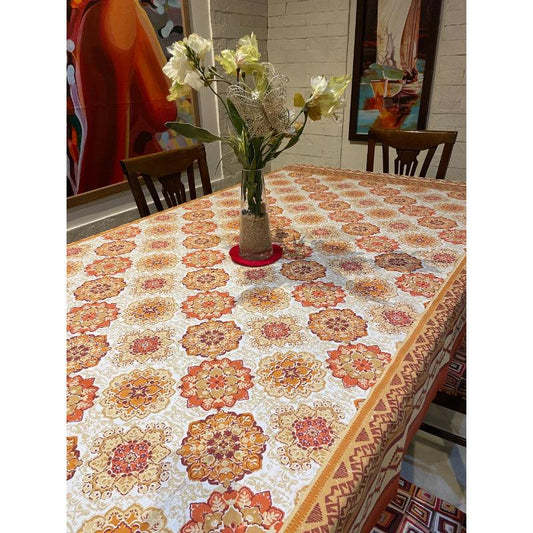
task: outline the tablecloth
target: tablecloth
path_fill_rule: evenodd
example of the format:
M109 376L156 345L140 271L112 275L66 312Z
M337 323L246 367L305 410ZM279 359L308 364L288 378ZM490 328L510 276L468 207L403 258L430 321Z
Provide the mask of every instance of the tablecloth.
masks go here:
M367 531L393 491L404 451L444 374L455 339L465 320L465 183L297 165L267 175L266 181L273 238L285 249L281 261L267 267L250 268L232 264L227 251L239 240L239 187L227 189L67 246L67 463L68 531L81 533L146 531L192 533L219 532L230 533Z

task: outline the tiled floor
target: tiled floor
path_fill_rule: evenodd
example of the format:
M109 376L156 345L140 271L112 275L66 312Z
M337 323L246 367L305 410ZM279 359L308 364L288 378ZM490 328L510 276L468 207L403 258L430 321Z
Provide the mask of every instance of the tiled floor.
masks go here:
M454 505L466 513L466 449L420 430L415 436L407 452L402 465L401 476L409 481ZM464 436L466 431L466 417L460 414L432 404L426 418L427 423L431 424Z

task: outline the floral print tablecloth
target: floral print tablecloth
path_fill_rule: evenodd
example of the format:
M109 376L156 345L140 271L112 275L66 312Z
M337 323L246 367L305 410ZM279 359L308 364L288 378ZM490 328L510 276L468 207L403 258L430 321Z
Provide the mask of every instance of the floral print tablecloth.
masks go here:
M68 531L81 533L141 531L166 533L314 531L342 531L361 523L386 480L390 463L398 470L402 454L389 446L385 415L407 427L415 397L447 362L435 356L457 321L464 301L465 184L297 165L272 173L266 179L274 240L284 247L283 259L269 267L249 268L231 263L227 250L239 240L239 189L231 188L70 245L67 251L67 447ZM382 417L379 427L371 428L379 412ZM414 379L405 379L407 365Z

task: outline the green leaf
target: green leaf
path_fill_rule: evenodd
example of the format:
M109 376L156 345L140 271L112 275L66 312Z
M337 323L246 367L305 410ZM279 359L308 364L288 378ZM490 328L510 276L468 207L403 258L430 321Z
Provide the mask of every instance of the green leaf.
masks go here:
M197 139L198 141L208 143L220 140L223 140L217 136L202 128L200 128L188 123L176 122L168 122L164 124L168 128L173 130L187 138Z
M229 98L226 100L227 104L229 117L237 133L240 134L245 126L245 122L243 121L234 105Z

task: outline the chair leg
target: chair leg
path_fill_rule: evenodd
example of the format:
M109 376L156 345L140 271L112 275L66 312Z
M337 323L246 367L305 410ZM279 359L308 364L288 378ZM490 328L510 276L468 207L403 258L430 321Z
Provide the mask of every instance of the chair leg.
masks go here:
M446 440L454 443L466 448L466 438L452 433L432 425L426 423L422 423L419 429L427 433L437 436Z

